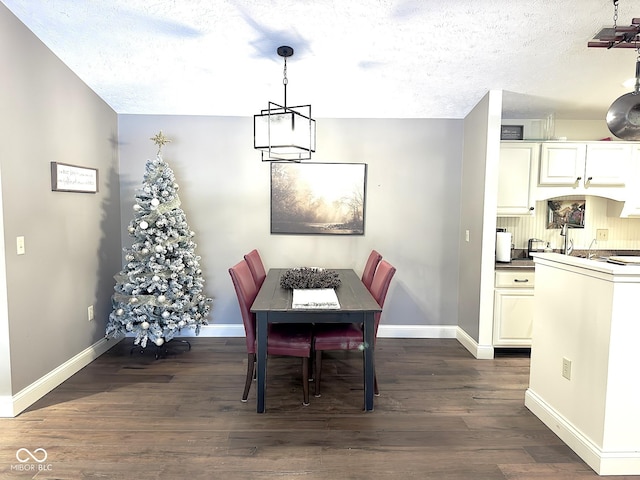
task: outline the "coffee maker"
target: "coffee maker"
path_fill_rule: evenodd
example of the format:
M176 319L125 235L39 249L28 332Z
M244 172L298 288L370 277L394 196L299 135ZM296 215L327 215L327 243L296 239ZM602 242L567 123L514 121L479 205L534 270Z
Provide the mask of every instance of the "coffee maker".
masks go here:
M535 238L529 238L528 243L527 254L528 258L532 259L532 253L540 253L544 252L546 246L546 242L542 240Z

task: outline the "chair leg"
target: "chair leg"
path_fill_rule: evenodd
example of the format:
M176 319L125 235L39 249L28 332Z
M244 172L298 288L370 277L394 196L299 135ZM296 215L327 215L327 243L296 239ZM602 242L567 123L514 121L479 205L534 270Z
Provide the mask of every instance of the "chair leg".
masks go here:
M255 360L256 360L256 355L249 352L247 362L247 371L245 385L243 394L241 402L247 402L249 391L253 380Z
M315 378L314 377L315 388L314 397L321 397L320 388L321 373L322 359L322 350L315 350L315 360L314 364Z
M309 403L309 357L302 357L302 365L303 387L303 405L308 407Z

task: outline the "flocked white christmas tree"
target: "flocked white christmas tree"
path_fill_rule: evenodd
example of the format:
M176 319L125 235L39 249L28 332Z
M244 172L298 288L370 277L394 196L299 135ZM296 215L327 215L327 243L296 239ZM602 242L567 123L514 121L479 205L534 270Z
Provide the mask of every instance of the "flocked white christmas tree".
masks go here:
M149 340L158 346L170 340L185 328L192 328L198 334L201 326L206 324L212 301L203 294L204 281L199 263L200 257L195 254L194 232L188 226L186 216L182 209L173 172L161 156L161 146L170 141L160 133L151 139L159 146L157 157L147 161L142 187L136 191L133 217L128 226L129 235L134 238L132 246L125 249L125 265L116 276L115 292L112 298L113 308L106 329L106 336L135 335L134 343L144 348Z

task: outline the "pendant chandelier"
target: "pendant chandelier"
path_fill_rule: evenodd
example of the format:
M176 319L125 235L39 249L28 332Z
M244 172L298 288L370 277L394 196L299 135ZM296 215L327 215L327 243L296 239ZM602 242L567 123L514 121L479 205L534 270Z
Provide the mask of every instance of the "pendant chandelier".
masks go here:
M310 159L312 152L315 152L316 135L315 130L315 120L311 118L311 105L293 106L287 106L287 58L292 56L294 52L293 48L286 46L282 46L277 49L278 55L284 58L284 72L283 76L284 94L284 104L280 105L273 102L268 102L268 109L261 110L260 114L254 115L254 148L261 151L262 161L286 161L297 162Z

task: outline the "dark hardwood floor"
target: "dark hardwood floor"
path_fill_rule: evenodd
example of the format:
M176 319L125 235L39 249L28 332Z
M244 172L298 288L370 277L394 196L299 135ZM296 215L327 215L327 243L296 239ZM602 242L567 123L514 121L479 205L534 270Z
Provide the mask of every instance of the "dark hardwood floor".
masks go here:
M130 353L131 339L124 340L16 418L0 420L0 479L228 479L415 479L462 480L589 479L600 478L524 406L524 394L528 381L529 358L521 352L500 355L494 360L475 360L455 339L378 339L376 363L381 396L375 398L375 412L363 413L361 357L353 352L330 352L323 363L322 397L311 397L311 405L303 408L299 358L270 358L268 368L267 413L260 415L255 412L255 384L246 403L240 403L246 365L244 339L194 338L190 352L176 345L174 354L155 360L154 350ZM21 464L15 457L19 449L27 449L44 462L29 460ZM24 450L17 455L27 459Z

